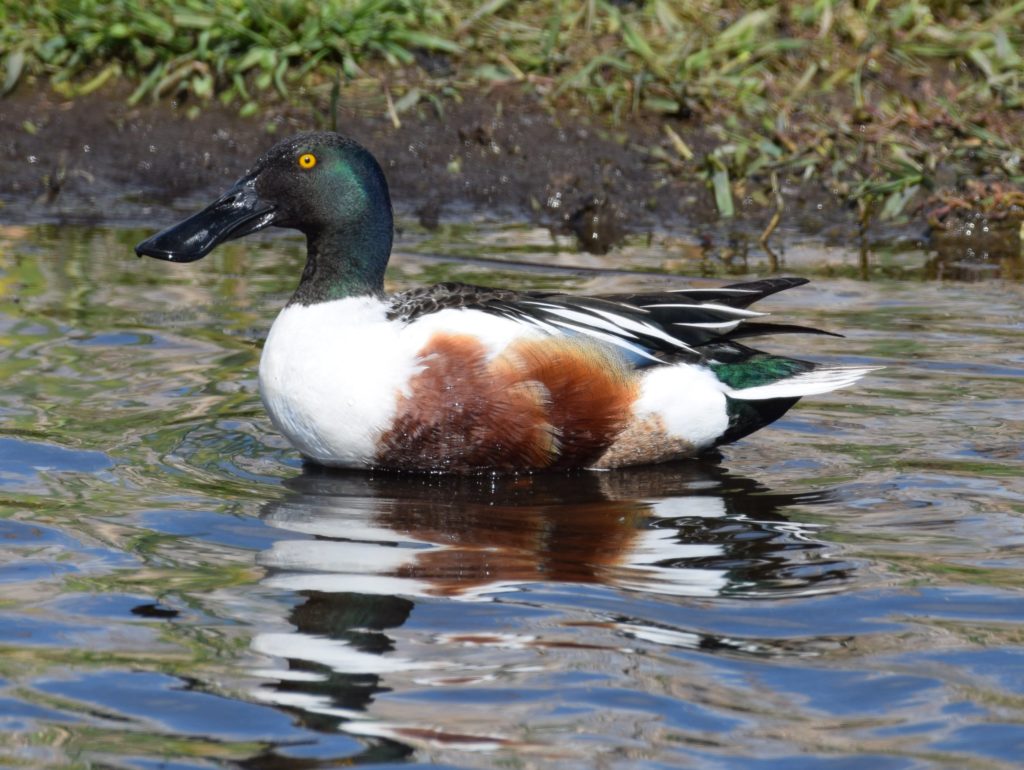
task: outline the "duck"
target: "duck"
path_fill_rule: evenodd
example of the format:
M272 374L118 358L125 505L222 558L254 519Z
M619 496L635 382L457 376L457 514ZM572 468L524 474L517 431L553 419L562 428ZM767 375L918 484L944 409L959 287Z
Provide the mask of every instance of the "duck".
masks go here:
M832 334L816 328L767 322L750 306L767 296L808 283L800 277L774 277L720 286L582 296L555 291L494 288L451 282L386 294L384 280L395 230L386 174L370 151L353 139L333 132L308 132L279 141L209 206L139 243L135 254L178 263L198 261L218 245L273 226L298 230L306 236L307 258L296 288L272 324L259 360L259 393L271 422L307 462L321 466L433 473L521 473L575 469L607 469L693 458L745 437L783 416L801 398L850 386L874 367L825 364L758 351L739 340L790 333Z

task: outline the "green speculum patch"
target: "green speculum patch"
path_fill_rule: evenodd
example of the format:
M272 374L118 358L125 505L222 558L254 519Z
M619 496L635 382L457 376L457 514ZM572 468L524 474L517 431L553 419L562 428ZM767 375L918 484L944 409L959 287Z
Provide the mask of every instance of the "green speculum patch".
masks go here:
M710 365L717 378L731 388L740 389L766 385L812 369L813 365L802 361L759 353L741 362L733 363L715 363Z

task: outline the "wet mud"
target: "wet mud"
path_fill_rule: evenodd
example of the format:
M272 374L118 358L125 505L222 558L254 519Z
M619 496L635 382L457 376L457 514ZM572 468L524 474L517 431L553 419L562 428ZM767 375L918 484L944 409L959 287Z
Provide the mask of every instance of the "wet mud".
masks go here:
M654 121L612 127L579 115L553 113L520 95L491 92L449 101L404 117L397 127L385 112L342 108L336 118L338 129L367 145L384 164L398 212L416 217L428 230L444 221L479 214L534 221L577 236L583 250L606 254L626 234L666 225L715 225L718 219L710 191L695 171L677 173L650 159L649 150L666 142ZM151 219L153 206L171 207L213 195L277 139L302 130L329 128L331 121L315 109L286 108L248 119L213 104L192 120L168 102L129 108L122 93L107 93L64 102L50 92L18 93L0 103L0 215L7 221L141 222ZM804 203L822 220L820 204L827 203L833 224L851 219L840 204L820 197L809 201L802 190L793 195L794 212ZM763 207L743 206L736 222L763 229L774 211ZM702 150L696 131L693 147Z

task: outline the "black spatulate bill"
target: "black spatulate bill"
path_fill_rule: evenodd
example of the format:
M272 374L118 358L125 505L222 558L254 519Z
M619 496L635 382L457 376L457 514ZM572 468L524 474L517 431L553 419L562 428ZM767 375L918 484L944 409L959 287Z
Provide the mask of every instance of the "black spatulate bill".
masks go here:
M174 262L190 262L202 258L220 243L238 238L274 224L275 212L274 206L262 200L255 188L256 174L250 174L237 182L219 198L201 211L162 231L137 245L135 250L138 257L143 255Z

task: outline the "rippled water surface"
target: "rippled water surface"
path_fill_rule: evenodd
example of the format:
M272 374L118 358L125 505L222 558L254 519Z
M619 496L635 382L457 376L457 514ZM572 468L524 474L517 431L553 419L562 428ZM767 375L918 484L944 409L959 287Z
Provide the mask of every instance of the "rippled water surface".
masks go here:
M300 243L287 238L234 245L191 267L133 260L129 252L140 231L0 227L0 615L0 762L6 766L157 768L318 768L352 763L497 768L893 768L1012 768L1024 757L1024 297L1021 284L999 280L970 283L825 278L762 303L785 320L845 331L848 338L788 338L773 346L828 361L887 365L855 389L805 400L778 424L722 451L718 460L606 473L468 479L313 472L303 467L261 412L254 376L261 340L299 273ZM497 230L406 239L392 271L395 288L443 278L597 291L682 285L682 278L601 270L601 258L553 254L541 234ZM626 270L671 268L672 257L625 250ZM841 253L831 275L859 274ZM535 263L501 269L480 257ZM467 258L453 264L428 255L445 250Z

